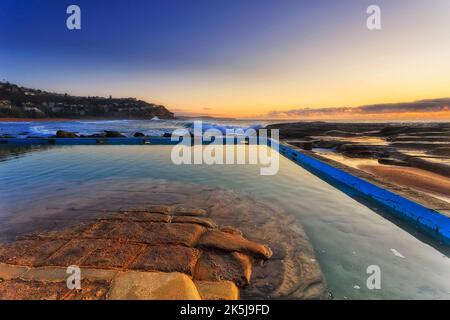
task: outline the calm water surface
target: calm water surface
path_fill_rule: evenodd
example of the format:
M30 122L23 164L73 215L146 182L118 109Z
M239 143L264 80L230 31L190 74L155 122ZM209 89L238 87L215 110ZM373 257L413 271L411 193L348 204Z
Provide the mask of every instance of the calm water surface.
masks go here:
M171 146L56 146L25 153L19 153L15 156L0 157L0 223L23 210L33 213L33 205L44 199L50 204L52 197L56 197L60 190L66 190L103 179L116 178L138 181L153 178L190 182L217 187L228 188L252 194L279 206L287 212L295 214L309 236L327 281L328 286L334 297L340 299L418 299L450 299L450 260L448 256L418 239L383 216L380 210L372 210L285 158L280 157L280 172L274 176L261 176L257 165L173 165L170 159ZM369 265L378 265L381 269L381 290L369 290L366 286L366 270ZM7 150L2 146L1 154Z

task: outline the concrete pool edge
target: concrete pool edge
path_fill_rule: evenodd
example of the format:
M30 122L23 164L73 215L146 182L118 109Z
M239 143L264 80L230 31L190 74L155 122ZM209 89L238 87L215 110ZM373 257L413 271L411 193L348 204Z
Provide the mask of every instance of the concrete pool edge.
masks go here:
M450 217L449 217L430 207L409 199L395 192L390 188L383 185L379 186L358 175L320 160L317 156L308 155L307 153L285 143L273 140L269 140L268 145L272 147L278 143L280 154L300 165L312 173L323 179L329 178L343 185L376 202L376 204L388 209L397 217L411 224L438 241L442 241L445 245L450 245ZM178 141L172 141L170 137L145 137L141 138L0 138L0 145L171 145L178 144ZM204 145L211 142L203 141Z
M433 209L428 208L414 201L408 199L385 188L376 185L364 179L328 164L297 149L282 142L271 140L269 144L272 147L278 144L280 154L300 165L321 178L330 178L374 201L381 206L388 209L397 217L411 224L435 239L442 242L447 245L450 245L450 218Z
M163 137L153 137L131 138L109 138L105 137L93 138L67 138L38 137L34 138L0 138L0 145L144 145L148 144L163 145L170 145L177 144L179 141L171 141L171 138Z

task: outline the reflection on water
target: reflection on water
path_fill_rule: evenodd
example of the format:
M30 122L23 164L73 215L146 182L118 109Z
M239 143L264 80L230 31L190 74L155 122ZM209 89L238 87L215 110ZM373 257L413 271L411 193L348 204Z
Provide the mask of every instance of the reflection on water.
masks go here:
M310 138L326 141L345 141L348 143L356 143L364 145L387 145L390 143L385 139L380 137L370 136L344 136L340 137L326 136L313 136Z
M11 158L18 158L27 154L28 153L33 152L44 151L49 149L53 147L52 146L44 145L22 145L10 146L0 145L0 162L5 161Z
M377 159L365 158L355 158L344 156L343 154L335 152L334 150L330 149L314 148L314 150L313 151L319 155L344 164L350 167L357 168L358 168L362 165L378 165L378 161Z
M44 208L50 210L61 194L70 194L72 190L85 190L85 195L94 196L88 187L92 182L113 178L129 180L130 184L152 179L201 184L206 186L226 188L253 194L295 215L304 227L313 245L330 289L335 298L386 298L416 298L437 299L450 298L450 259L442 253L420 240L374 211L351 198L285 158L280 157L280 172L274 176L260 176L258 165L173 165L170 160L171 146L56 146L46 151L26 153L21 158L10 158L0 164L0 221L31 214ZM371 265L377 265L381 268L382 290L370 290L366 288L367 268ZM83 194L73 193L73 203Z

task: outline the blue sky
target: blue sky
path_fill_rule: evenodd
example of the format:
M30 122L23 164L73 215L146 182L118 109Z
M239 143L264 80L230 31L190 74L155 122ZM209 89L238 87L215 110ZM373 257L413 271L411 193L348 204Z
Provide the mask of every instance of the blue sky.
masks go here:
M397 79L405 67L402 56L413 49L418 55L410 62L425 63L436 50L448 50L449 12L449 1L441 0L422 1L418 0L367 1L363 0L320 1L278 0L159 0L155 1L57 0L28 1L20 0L1 0L0 8L0 78L23 85L76 94L97 95L132 96L164 104L180 112L207 113L220 115L243 114L242 109L249 109L248 116L290 107L315 107L338 106L383 101L387 99L399 100L416 96L406 93L414 87L402 86L393 91L370 81L366 83L368 89L352 100L348 94L340 95L343 90L361 82L364 65L375 61L377 68L384 63L389 69L398 62L399 67L393 69L394 75L374 70L380 82L389 78ZM383 29L377 33L365 29L366 7L375 2L381 5L383 16ZM66 28L66 7L71 4L80 5L82 15L82 30L71 31ZM438 53L431 69L423 70L420 65L418 73L427 79L444 57ZM424 96L440 94L439 90L424 89ZM448 64L442 60L442 77L448 75ZM351 80L342 88L343 73ZM410 78L407 72L401 77ZM430 52L422 52L427 46Z

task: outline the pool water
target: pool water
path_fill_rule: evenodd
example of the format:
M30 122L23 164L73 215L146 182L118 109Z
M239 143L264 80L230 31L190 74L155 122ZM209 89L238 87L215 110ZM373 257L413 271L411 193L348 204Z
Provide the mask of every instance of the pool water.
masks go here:
M0 153L0 223L25 211L32 215L34 206L43 202L49 207L60 191L70 192L71 188L81 189L86 186L85 193L89 194L88 186L96 181L112 178L138 183L147 179L164 179L169 181L186 182L229 189L251 194L281 208L294 215L303 226L313 246L331 293L336 299L450 299L450 259L444 251L421 240L397 223L385 218L386 213L379 209L371 209L287 159L280 156L280 171L274 176L261 176L259 165L175 165L170 161L171 146L56 146L43 148L33 148L26 152L14 150L12 155L5 146ZM380 266L381 273L381 289L368 290L367 285L367 268L372 265ZM73 195L78 198L79 193Z

